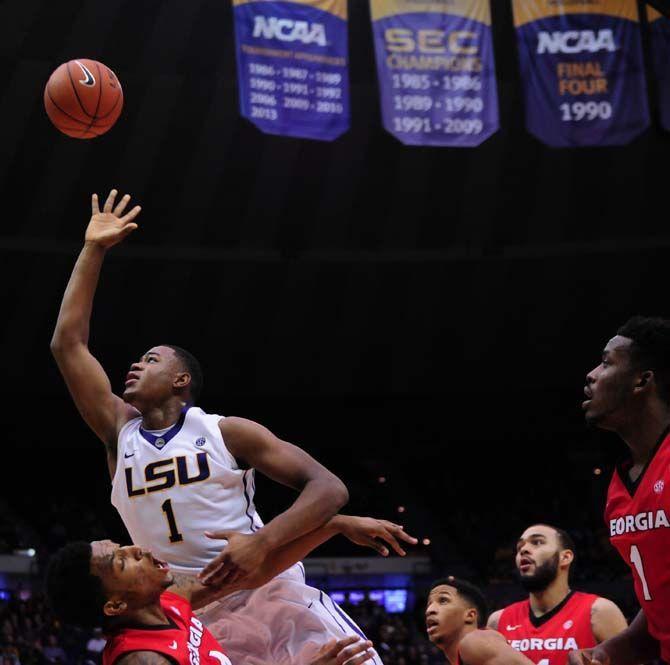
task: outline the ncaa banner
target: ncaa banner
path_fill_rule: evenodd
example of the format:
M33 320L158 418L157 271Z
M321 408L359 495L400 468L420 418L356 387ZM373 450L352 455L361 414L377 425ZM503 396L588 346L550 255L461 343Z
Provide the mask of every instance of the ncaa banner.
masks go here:
M499 129L499 113L489 0L370 0L384 128L404 144L425 146L466 147L478 146Z
M519 47L520 65L524 88L526 120L528 131L550 147L563 147L622 145L629 142L647 128L650 122L637 4L637 0L513 0L514 17Z
M653 66L655 75L658 82L658 94L660 109L660 123L665 130L670 131L670 20L651 7L647 7Z
M330 141L349 130L350 114L348 67L347 0L233 0L241 113L262 131L271 134Z

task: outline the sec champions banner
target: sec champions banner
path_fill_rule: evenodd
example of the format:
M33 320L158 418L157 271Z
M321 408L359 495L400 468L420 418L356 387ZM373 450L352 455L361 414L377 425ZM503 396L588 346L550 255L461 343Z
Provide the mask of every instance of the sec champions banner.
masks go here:
M652 57L655 75L658 82L658 95L660 107L660 116L661 124L665 130L670 131L670 20L652 8L647 7L651 42Z
M514 16L519 46L520 64L524 87L526 122L529 131L548 146L559 147L620 145L628 143L650 125L637 5L636 0L589 0L583 3L572 0L513 0Z
M348 63L347 0L233 0L241 113L263 132L287 136L323 140L333 140L348 130L350 118Z
M384 128L406 145L473 147L480 144L499 129L499 115L489 0L370 0Z

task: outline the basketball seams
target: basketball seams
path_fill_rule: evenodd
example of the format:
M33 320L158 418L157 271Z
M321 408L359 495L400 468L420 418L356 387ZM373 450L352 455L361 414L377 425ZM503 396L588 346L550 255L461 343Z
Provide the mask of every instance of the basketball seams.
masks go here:
M83 104L80 97L77 89L76 84L73 78L70 70L70 66L73 61L69 61L66 65L67 72L74 92L78 102L84 114L89 117L95 117L88 113Z
M50 101L57 110L66 116L71 120L86 127L87 123L84 122L68 113L68 112L62 109L55 101L52 95L48 83L47 86L47 93Z
M112 108L105 114L101 116L97 116L96 119L99 120L103 120L111 115L116 109L118 105L122 98L122 93L120 89L119 91L116 100Z
M96 60L95 64L98 74L98 99L96 105L95 111L92 117L92 119L88 126L89 131L93 127L97 120L97 114L99 109L102 96L103 84L102 77L100 73L100 67Z

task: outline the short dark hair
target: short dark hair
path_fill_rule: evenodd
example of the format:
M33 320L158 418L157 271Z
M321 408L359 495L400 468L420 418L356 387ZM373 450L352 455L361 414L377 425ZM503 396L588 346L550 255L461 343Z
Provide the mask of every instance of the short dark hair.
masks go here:
M632 340L630 351L632 363L639 369L653 371L659 394L664 401L670 401L670 320L657 317L647 317L638 315L631 318L617 330L617 334Z
M191 382L189 388L189 392L192 404L195 404L199 398L201 394L204 382L202 369L200 364L193 354L179 346L168 344L163 345L164 346L173 350L175 354L184 365L191 378Z
M48 598L55 613L63 622L88 629L105 626L106 618L103 608L107 600L100 578L90 572L92 552L91 543L78 541L67 544L52 556L46 572L46 589Z
M445 585L451 586L457 590L459 595L477 610L477 627L481 628L485 627L488 614L488 605L485 597L482 591L475 585L465 580L453 576L449 576L434 581L430 586L431 590L438 586Z

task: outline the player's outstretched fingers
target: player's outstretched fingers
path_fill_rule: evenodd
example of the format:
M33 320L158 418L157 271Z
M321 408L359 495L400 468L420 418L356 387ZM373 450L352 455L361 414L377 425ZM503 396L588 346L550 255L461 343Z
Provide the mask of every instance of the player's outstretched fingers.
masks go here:
M391 546L391 547L397 554L401 556L405 556L406 552L402 548L397 540L393 534L389 526L384 525L384 527L380 533L378 537L382 539Z
M414 545L418 543L418 539L410 535L405 531L403 526L392 523L389 522L389 528L394 534L397 538L406 542Z
M389 555L389 551L387 547L386 547L380 542L374 538L368 537L365 541L365 545L375 550L382 556L386 557Z
M116 197L118 193L117 189L112 189L109 194L107 198L103 208L103 212L107 213L111 213L113 208Z
M117 217L121 217L126 207L129 202L131 197L129 194L125 194L121 199L112 213Z
M99 208L98 194L94 193L91 198L91 203L92 215L99 214L100 211Z

